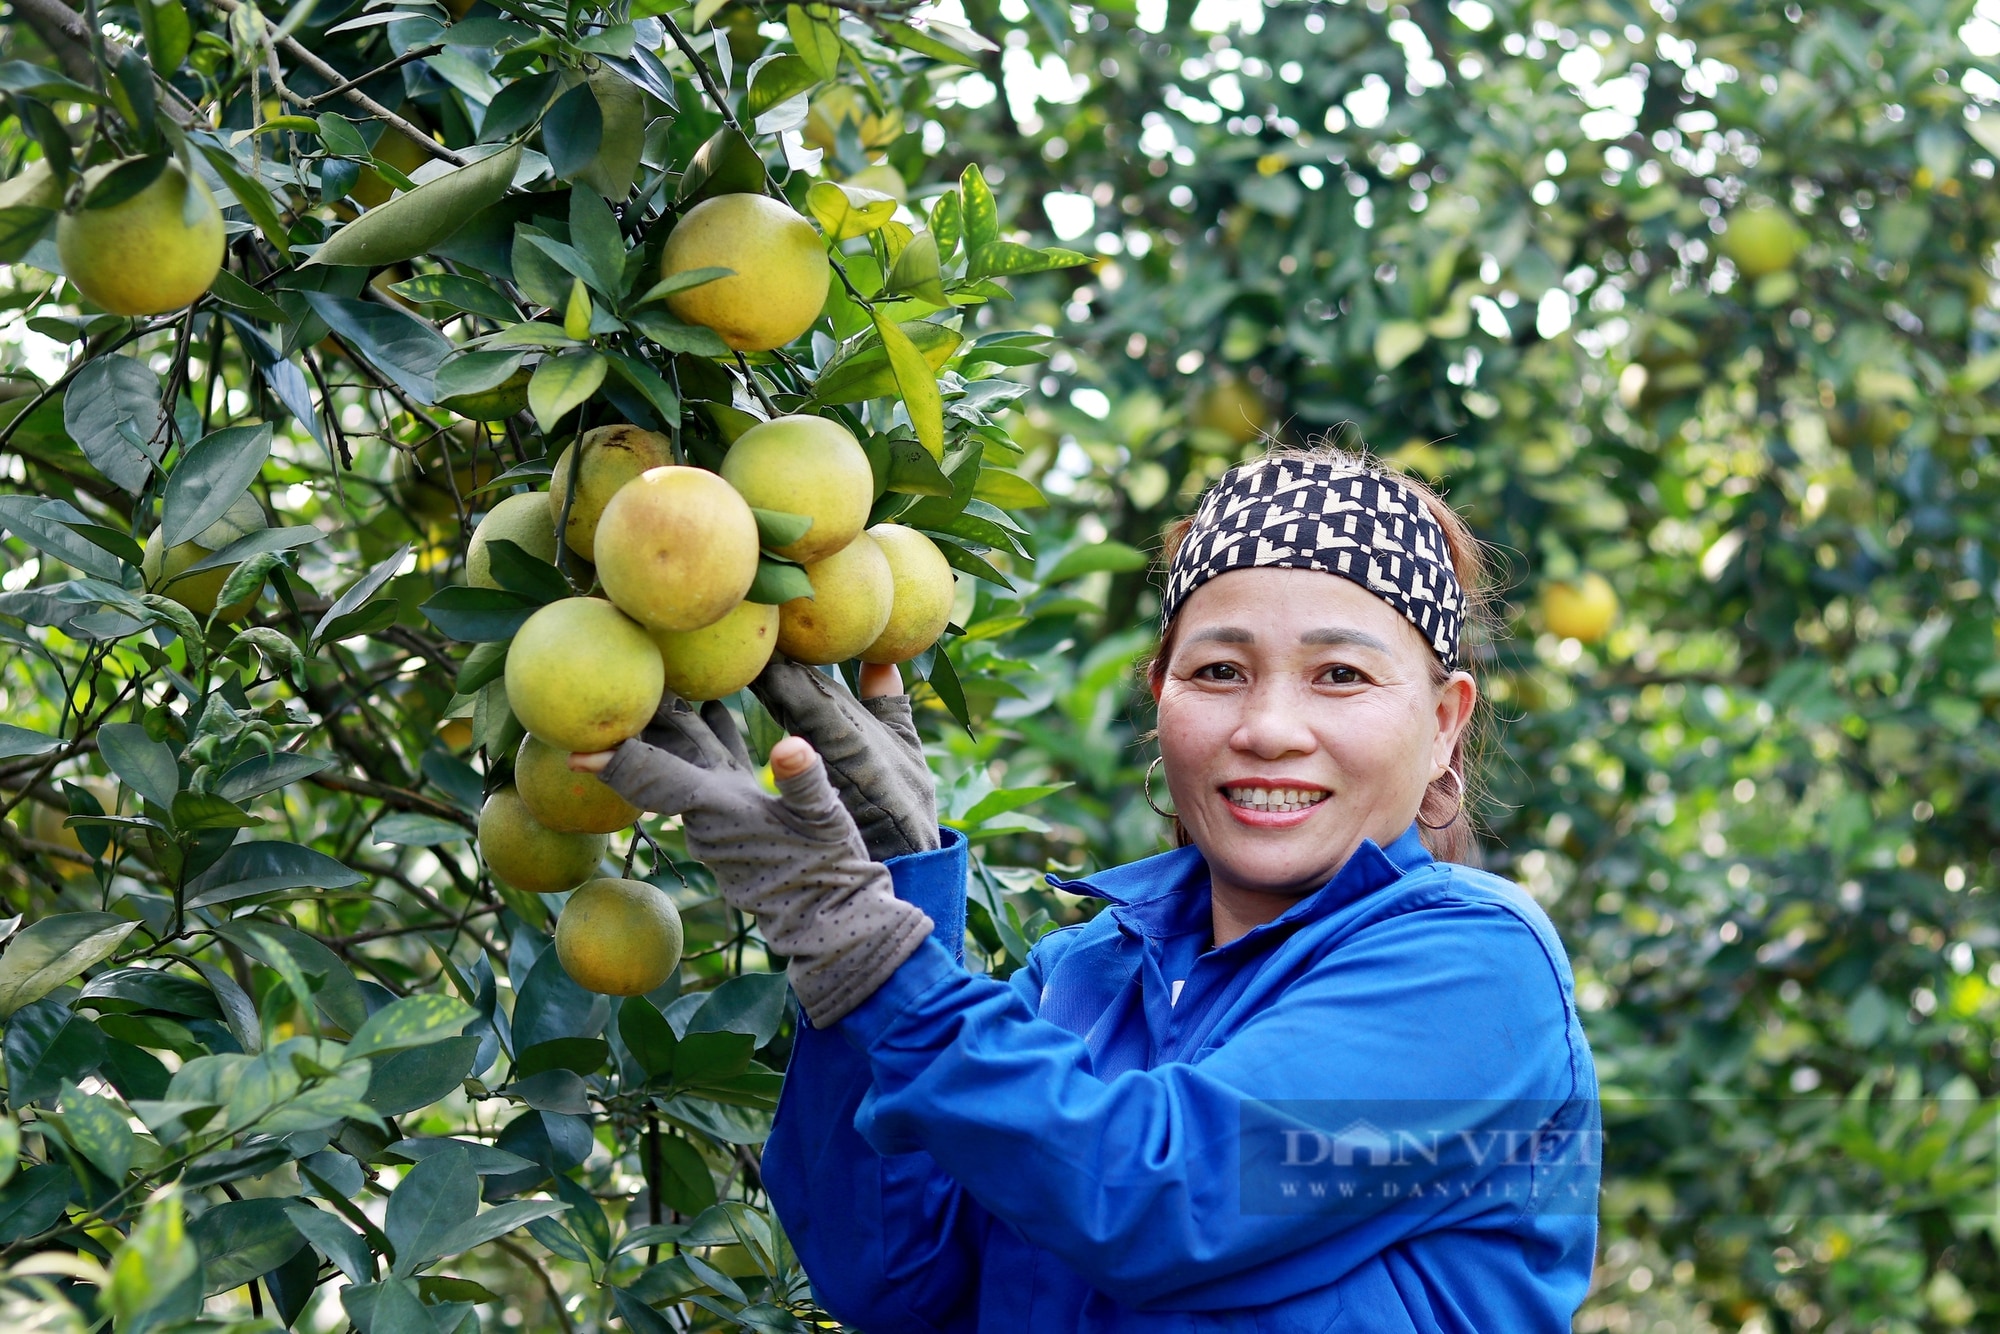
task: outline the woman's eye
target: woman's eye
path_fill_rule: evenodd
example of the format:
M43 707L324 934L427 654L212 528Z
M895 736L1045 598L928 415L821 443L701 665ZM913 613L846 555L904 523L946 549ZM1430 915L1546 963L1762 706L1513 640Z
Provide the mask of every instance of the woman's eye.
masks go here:
M1231 682L1240 680L1241 676L1238 670L1232 663L1214 663L1197 669L1194 675L1197 679L1215 681L1226 681Z
M1331 684L1342 685L1361 683L1365 678L1355 669L1348 666L1335 666L1326 669L1321 679Z

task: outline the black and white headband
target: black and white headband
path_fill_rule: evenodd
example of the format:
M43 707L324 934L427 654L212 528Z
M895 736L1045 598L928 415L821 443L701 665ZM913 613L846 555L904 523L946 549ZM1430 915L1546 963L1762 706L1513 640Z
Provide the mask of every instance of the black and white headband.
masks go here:
M1465 596L1453 566L1445 531L1414 491L1392 474L1326 461L1277 456L1232 467L1203 498L1168 573L1162 607L1162 625L1168 624L1195 589L1221 573L1243 568L1280 567L1316 570L1347 578L1388 602L1417 628L1446 667L1456 667L1465 614Z

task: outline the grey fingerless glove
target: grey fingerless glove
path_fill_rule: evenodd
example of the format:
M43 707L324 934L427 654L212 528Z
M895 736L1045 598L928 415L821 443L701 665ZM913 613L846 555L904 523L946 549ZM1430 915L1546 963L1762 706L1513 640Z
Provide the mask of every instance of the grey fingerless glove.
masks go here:
M724 707L714 702L697 715L684 701L669 697L643 738L624 741L600 776L607 785L644 810L681 814L689 852L710 867L728 904L755 915L770 949L789 958L788 978L809 1020L817 1027L828 1027L866 1000L922 942L934 925L923 911L895 897L888 871L870 856L819 760L795 777L777 780L781 795L773 797L762 786Z
M933 776L925 760L907 695L858 700L842 685L816 669L776 656L751 688L782 728L809 740L822 757L845 805L853 816L870 856L879 861L940 847Z

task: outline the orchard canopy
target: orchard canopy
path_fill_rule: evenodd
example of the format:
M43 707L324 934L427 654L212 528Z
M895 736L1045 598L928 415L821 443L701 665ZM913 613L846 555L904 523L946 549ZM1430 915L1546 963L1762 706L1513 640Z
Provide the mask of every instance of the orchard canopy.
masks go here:
M853 676L862 657L903 663L949 822L972 837L971 966L1007 974L1044 930L1092 910L1041 879L1148 855L1169 832L1141 799L1158 533L1226 465L1275 441L1338 435L1440 484L1491 546L1500 575L1475 663L1491 706L1481 814L1486 862L1529 888L1565 933L1607 1100L1600 1278L1579 1329L1930 1331L1989 1326L2000 1313L1994 1064L2000 1032L1999 459L1999 7L1596 0L1133 0L667 4L10 0L0 27L0 707L0 1325L10 1330L795 1330L827 1328L757 1172L792 1037L782 974L663 819L636 819L561 763L650 712L661 687L728 698L760 755L779 732L743 685L775 645ZM702 541L643 547L670 520Z

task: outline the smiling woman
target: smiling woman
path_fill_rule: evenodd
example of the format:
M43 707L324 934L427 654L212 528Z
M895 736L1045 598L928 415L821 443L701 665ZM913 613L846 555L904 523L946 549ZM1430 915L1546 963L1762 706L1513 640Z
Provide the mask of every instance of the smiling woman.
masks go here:
M805 1012L761 1176L821 1300L840 1319L872 1331L1554 1331L1567 1329L1592 1275L1598 1173L1596 1083L1565 953L1545 915L1519 887L1443 857L1469 857L1465 742L1479 692L1460 655L1479 584L1477 543L1434 493L1344 454L1283 452L1231 469L1171 542L1160 655L1150 673L1182 847L1058 887L1110 902L1088 923L1049 934L1005 983L963 967L966 840L936 828L926 774L893 667L863 677L860 701L810 669L780 664L758 690L791 737L770 752L778 796L762 788L721 707L665 707L645 737L590 762L633 803L685 813L688 843L784 956Z

